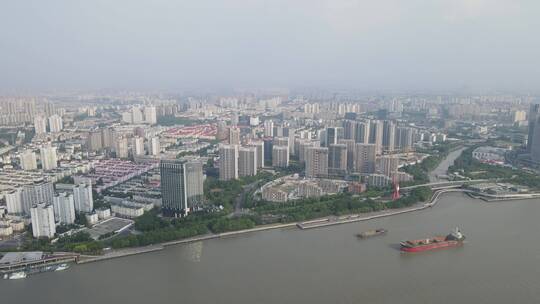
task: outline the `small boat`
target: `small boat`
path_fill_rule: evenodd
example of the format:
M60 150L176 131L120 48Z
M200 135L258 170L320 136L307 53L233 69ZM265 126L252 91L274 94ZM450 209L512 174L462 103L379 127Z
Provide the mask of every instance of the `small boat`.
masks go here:
M385 229L376 229L374 230L370 230L362 232L356 235L359 238L367 238L382 235L386 234L389 231Z
M27 274L23 271L19 271L21 272L16 272L9 274L9 276L5 275L4 278L8 277L7 278L12 280L15 279L21 279L26 278Z
M61 264L54 270L57 271L61 271L65 270L69 268L69 265L64 263L65 264Z

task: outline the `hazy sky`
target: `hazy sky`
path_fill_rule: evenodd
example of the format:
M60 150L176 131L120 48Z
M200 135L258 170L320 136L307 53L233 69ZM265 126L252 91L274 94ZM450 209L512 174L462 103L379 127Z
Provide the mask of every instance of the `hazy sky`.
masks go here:
M466 86L485 89L540 91L540 0L225 0L221 1L199 0L90 0L45 0L3 0L0 9L0 89L92 89L97 88L162 89L249 87L340 87L366 89L430 90L459 88Z

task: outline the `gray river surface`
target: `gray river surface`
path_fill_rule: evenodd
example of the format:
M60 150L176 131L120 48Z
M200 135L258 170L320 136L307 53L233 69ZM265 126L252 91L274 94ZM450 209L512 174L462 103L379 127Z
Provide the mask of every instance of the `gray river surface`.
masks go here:
M162 251L100 262L73 266L66 271L34 275L22 280L0 280L0 298L3 303L134 303L324 303L540 303L540 199L490 203L469 198L459 193L443 195L437 206L422 211L369 221L309 230L281 229L170 247ZM401 240L446 233L457 225L468 238L464 246L445 250L410 254L401 253L397 247ZM389 229L388 235L365 240L357 240L355 233L378 227Z

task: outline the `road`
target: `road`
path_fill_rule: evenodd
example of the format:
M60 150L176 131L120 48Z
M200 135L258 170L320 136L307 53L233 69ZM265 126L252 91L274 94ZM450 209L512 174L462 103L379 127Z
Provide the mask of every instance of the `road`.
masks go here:
M459 149L451 152L448 155L435 169L428 173L430 183L436 182L440 182L445 181L445 180L438 177L438 176L443 175L447 175L447 173L449 166L453 165L454 161L461 155L461 153L467 148L463 147Z

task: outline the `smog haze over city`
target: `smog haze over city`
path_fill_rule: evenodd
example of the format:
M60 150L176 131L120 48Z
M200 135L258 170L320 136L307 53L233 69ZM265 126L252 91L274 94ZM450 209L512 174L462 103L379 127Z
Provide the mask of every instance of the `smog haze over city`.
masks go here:
M405 303L475 304L540 303L539 224L540 202L540 1L518 0L201 0L27 1L5 1L0 7L0 303L86 304L105 303L223 303L250 304Z
M2 47L0 85L2 90L106 89L167 90L262 87L311 87L359 89L367 91L426 91L470 89L479 90L536 92L540 83L540 40L536 38L540 24L537 14L540 9L540 2L531 0L418 0L406 1L394 0L372 1L361 0L267 1L262 0L198 1L159 0L155 1L9 1L3 4L0 14L0 30Z

